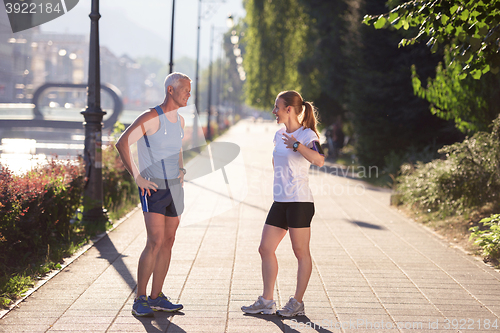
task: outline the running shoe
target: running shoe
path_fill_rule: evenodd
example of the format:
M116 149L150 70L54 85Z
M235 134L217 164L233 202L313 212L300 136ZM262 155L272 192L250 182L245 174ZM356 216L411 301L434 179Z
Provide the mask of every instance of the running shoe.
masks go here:
M248 306L242 306L241 309L244 312L250 314L260 314L258 313L267 314L275 314L276 312L276 305L274 301L272 300L266 300L261 296L259 296L257 300L252 305Z
M165 296L161 291L160 293L156 299L152 299L150 296L148 299L148 303L151 309L155 311L163 311L172 312L181 310L184 306L180 304L175 304L171 303L169 298Z
M151 308L148 303L147 296L143 295L135 299L134 302L132 310L132 314L136 316L142 317L145 316L153 316L154 311Z
M304 303L299 303L292 295L289 300L286 304L282 309L277 311L277 314L284 317L290 317L294 316L305 315L304 307Z

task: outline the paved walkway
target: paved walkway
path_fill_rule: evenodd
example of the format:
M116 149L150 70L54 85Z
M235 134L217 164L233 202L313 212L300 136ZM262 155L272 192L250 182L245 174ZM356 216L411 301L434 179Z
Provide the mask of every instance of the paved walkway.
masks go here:
M418 224L406 218L389 206L390 193L367 185L353 178L336 176L343 174L335 169L311 170L311 185L315 196L316 212L312 227L313 273L305 296L306 316L283 320L275 316L245 315L239 310L241 305L252 303L261 292L260 258L257 249L263 224L272 200L272 137L277 128L276 124L241 121L220 139L241 146L240 156L222 170L217 170L210 176L186 184L186 212L178 232L169 273L163 291L185 307L179 314L155 313L154 318L136 319L130 312L135 292L137 263L146 238L141 211L136 213L0 320L0 332L238 332L416 332L496 332L500 323L500 274L477 260L452 247ZM296 264L287 236L277 250L280 269L274 295L279 307L294 293Z

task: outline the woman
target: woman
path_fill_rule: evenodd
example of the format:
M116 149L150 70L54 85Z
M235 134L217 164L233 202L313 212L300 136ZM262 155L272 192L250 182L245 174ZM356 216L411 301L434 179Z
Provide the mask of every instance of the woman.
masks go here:
M312 271L312 262L309 249L310 233L310 224L315 211L312 194L308 184L308 171L311 163L321 167L324 163L324 156L319 141L319 135L316 127L317 121L314 108L311 102L305 102L297 91L286 91L278 94L273 111L278 124L286 125L276 132L274 139L273 163L274 171L274 184L273 188L274 202L268 214L263 230L259 251L262 261L263 293L253 305L241 307L243 312L254 314L258 313L269 314L277 313L282 316L288 317L305 314L304 309L303 297ZM278 245L286 234L289 229L293 250L298 262L297 285L294 295L282 309L277 311L273 296L274 287L278 271L278 264L275 252Z

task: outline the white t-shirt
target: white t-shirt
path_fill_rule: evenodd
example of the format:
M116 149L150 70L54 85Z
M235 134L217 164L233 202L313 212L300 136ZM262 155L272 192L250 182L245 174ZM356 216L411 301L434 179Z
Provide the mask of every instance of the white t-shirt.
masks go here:
M279 202L313 202L313 197L309 185L308 173L311 163L298 152L294 152L292 148L287 148L282 138L287 128L282 128L276 132L273 142L275 146L273 153L274 163L274 182L273 189L274 201ZM308 128L301 127L293 133L287 133L288 136L294 136L294 138L306 147L312 148L315 141L319 140L315 132Z

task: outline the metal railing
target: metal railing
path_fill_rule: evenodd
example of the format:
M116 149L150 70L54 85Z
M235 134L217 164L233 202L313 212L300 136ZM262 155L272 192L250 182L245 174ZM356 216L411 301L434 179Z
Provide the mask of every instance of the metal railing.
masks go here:
M34 119L3 119L0 123L0 127L38 127L55 128L78 129L82 129L84 120L82 115L82 121L52 120L45 119L44 115L41 111L40 100L44 92L53 88L59 88L75 90L87 90L87 84L55 83L46 83L39 87L33 94L32 103L34 105L33 112ZM102 84L101 89L109 93L114 103L113 111L109 118L103 121L103 128L112 128L119 118L123 110L123 103L121 97L121 93L118 88L110 84Z

